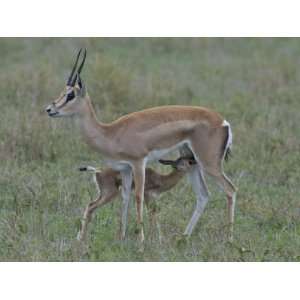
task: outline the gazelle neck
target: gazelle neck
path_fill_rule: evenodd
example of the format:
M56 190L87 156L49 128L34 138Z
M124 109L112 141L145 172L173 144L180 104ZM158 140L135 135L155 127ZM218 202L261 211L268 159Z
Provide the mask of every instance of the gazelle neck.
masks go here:
M98 123L99 125L103 125L97 119L95 111L90 98L88 94L87 93L84 99L82 99L83 103L82 104L82 108L79 114L79 118L81 122L90 123L91 125L92 121L94 123Z
M83 100L84 101L82 109L77 119L81 130L81 133L86 143L93 147L94 149L99 151L105 154L109 153L109 149L110 143L107 135L108 127L110 126L98 121L96 114L89 96L88 97L88 93Z

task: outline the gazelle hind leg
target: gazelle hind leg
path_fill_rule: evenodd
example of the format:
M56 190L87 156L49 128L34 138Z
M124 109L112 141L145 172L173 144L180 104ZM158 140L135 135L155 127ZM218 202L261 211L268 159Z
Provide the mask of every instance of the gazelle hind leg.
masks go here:
M216 175L215 173L211 172L208 169L208 172L211 176L215 178L220 187L222 188L225 193L227 197L227 201L228 219L229 230L228 235L229 240L232 241L233 239L233 233L234 217L236 198L236 189L235 187L227 176L222 172Z
M216 179L218 183L225 192L227 196L228 212L230 230L229 231L229 238L232 239L233 223L234 217L235 199L235 195L236 189L229 179L225 175L222 168L222 164L227 145L231 138L227 128L222 127L220 128L210 129L205 131L201 130L195 131L195 134L190 142L190 146L197 161L202 167L204 172L207 173Z
M233 196L227 196L228 205L228 209L229 227L229 241L233 242L233 235L234 217L235 208L236 198L236 192L235 192L231 195Z
M184 235L190 236L192 234L193 230L204 210L207 203L209 199L209 194L201 168L197 165L192 168L193 169L189 172L189 176L192 186L192 187L197 199L196 206L193 214L185 230Z
M214 178L225 193L227 198L227 205L228 227L228 237L229 241L233 241L233 232L234 216L236 197L236 188L227 176L222 171L222 167L217 167L215 168L207 168L206 170L208 174Z

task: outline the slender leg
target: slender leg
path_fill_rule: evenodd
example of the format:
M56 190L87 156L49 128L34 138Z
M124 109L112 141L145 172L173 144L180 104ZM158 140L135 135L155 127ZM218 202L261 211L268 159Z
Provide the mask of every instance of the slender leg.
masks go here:
M210 175L215 178L220 187L221 187L226 194L227 198L228 221L229 225L229 235L228 237L231 242L233 239L233 233L234 215L236 199L236 189L235 187L225 174L220 172L216 176L216 174L209 170L208 170Z
M229 240L232 241L233 241L233 234L234 216L236 199L236 189L235 187L231 182L225 175L226 174L222 174L222 179L225 192L227 196L228 215L229 229Z
M125 239L126 233L127 221L128 215L128 211L130 199L130 195L132 186L132 172L131 168L127 168L121 171L122 185L122 204L121 223L121 239Z
M117 238L118 240L122 240L122 210L123 212L122 207L123 209L122 205L124 203L121 203L120 207L119 205L120 210L119 211L119 215L118 219L119 221L119 226L117 234Z
M236 193L235 193L231 196L227 196L228 206L228 211L229 229L229 241L233 241L233 234L234 216L235 207L236 197Z
M154 228L155 226L157 231L159 242L159 244L162 244L162 237L161 233L160 224L158 220L157 211L157 206L156 201L154 198L149 204L149 200L147 198L147 202L145 198L145 203L149 214L150 222L150 229L151 235L153 238L154 232Z
M154 236L154 226L153 209L153 202L148 199L145 194L145 205L147 213L149 220L150 227L149 230L149 239L152 240L153 240Z
M138 228L139 240L142 246L144 241L144 237L143 218L143 209L144 195L145 173L145 161L138 161L133 168L134 181L135 185L136 208L137 218L137 224Z
M197 165L192 168L193 169L189 172L189 176L192 186L193 190L197 198L197 201L195 209L193 214L185 230L184 235L190 236L192 234L193 230L199 219L209 199L209 194L203 175L201 168Z
M222 151L224 151L222 143L219 142L224 140L224 128L218 129L213 129L206 131L200 130L196 131L190 146L196 160L203 170L208 174L215 178L218 184L220 185L227 195L228 213L230 229L230 233L229 238L232 239L233 221L234 216L235 198L236 189L229 179L224 175L222 168L223 158ZM199 143L201 140L206 142Z
M203 212L206 205L209 199L209 192L203 175L202 166L198 156L195 153L188 145L183 145L179 151L181 156L194 156L198 163L198 164L194 166L188 174L194 192L196 196L196 200L197 200L195 209L193 214L185 230L184 235L190 236L192 233L194 228Z
M112 201L116 196L118 192L117 191L115 192L110 194L104 195L99 195L97 199L94 201L88 204L84 212L83 218L81 223L81 227L77 235L77 240L81 241L85 240L86 237L87 227L91 220L93 212L98 208Z
M154 214L154 220L156 227L158 235L159 243L161 246L162 242L162 238L161 229L157 214L157 211L155 211Z

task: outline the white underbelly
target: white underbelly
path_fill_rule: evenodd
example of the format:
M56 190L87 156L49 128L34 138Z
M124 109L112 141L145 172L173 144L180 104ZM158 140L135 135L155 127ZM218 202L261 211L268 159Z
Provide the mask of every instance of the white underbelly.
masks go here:
M150 152L149 153L146 158L147 161L152 161L157 160L163 157L171 152L179 149L186 144L187 146L188 142L189 141L181 141L180 143L176 144L173 146L169 148L160 149L158 150L154 150Z
M105 165L106 165L114 170L119 171L121 171L126 169L130 167L130 163L126 161L118 161L106 159L104 161Z
M189 141L188 140L184 140L179 143L172 146L172 147L156 150L154 150L148 153L148 154L145 158L145 164L147 164L147 162L156 161L173 151L185 148L184 146L188 146L189 145ZM105 162L104 163L111 168L117 171L121 171L131 167L131 163L128 161L118 161L107 159L103 161Z

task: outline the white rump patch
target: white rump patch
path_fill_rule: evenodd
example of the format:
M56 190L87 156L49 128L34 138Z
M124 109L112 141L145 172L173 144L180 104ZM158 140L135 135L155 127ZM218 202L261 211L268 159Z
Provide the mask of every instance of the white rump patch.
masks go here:
M233 136L230 124L228 121L224 120L222 124L223 127L228 127L228 138L224 153L226 153L226 150L229 148L231 148L233 140Z

